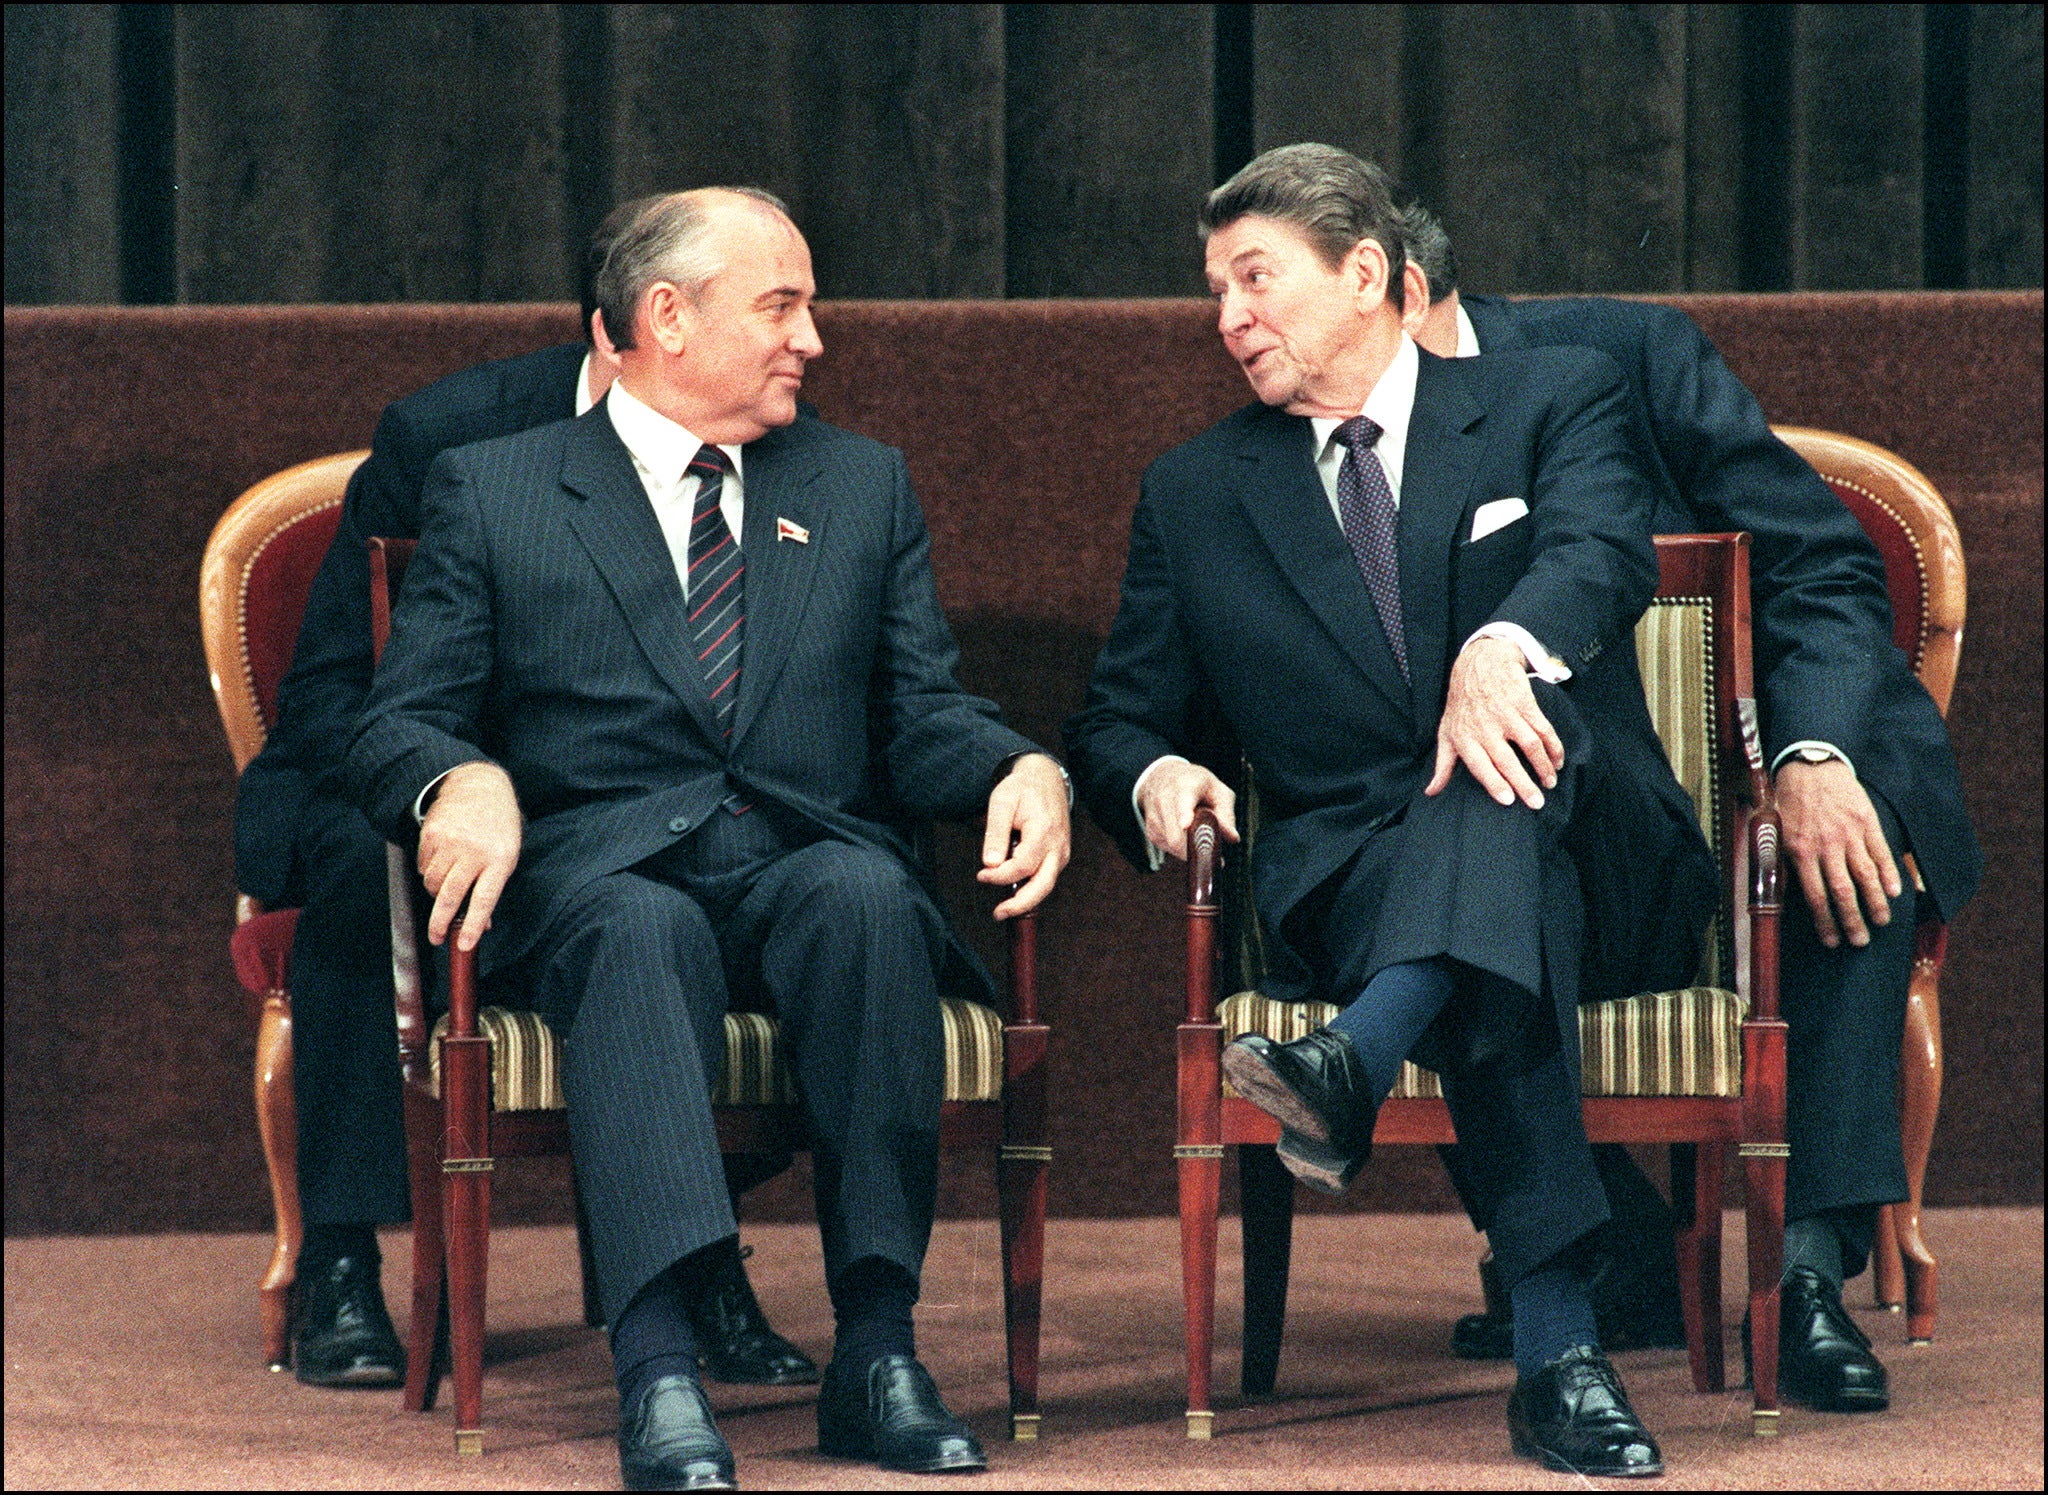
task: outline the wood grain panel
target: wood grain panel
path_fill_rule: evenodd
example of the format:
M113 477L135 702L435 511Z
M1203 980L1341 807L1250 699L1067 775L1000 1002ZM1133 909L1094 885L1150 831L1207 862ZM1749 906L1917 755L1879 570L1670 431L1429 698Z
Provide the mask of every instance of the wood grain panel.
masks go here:
M565 234L558 28L551 8L479 6L309 8L195 6L178 8L179 293L184 300L474 301L552 299L574 294Z
M1190 5L1018 5L1006 7L1006 292L1014 297L1199 295L1203 288L1192 219L1213 181L1213 43L1210 7Z
M1981 5L1972 7L1968 165L1968 285L1985 288L2039 286L2043 278L2043 14L2041 5Z
M1586 291L1600 293L1678 288L1685 265L1684 14L1678 6L1458 7L1410 17L1409 70L1433 70L1435 86L1411 94L1408 128L1411 174L1417 191L1437 202L1458 247L1465 283L1492 292ZM1434 140L1425 158L1415 147L1424 135Z
M1307 140L1336 146L1379 164L1399 179L1403 173L1403 24L1399 7L1260 5L1254 7L1254 143L1256 152Z
M8 303L117 303L121 298L119 251L115 5L9 5L4 16L5 72L5 292Z
M1922 6L1797 6L1793 29L1791 204L1792 286L1820 289L1916 287L1923 282Z

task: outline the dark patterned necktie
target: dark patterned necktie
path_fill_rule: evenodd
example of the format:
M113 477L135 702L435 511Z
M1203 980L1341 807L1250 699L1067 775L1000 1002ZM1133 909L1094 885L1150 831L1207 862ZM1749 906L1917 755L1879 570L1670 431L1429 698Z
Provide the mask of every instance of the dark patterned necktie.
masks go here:
M744 559L720 507L723 480L730 463L720 448L706 443L687 467L686 475L696 475L701 481L694 503L688 554L687 608L693 648L721 729L729 738L741 670L744 629Z
M1383 430L1377 423L1361 415L1341 424L1332 435L1346 448L1336 486L1343 531L1371 594L1389 644L1404 680L1409 676L1401 609L1396 540L1397 509L1387 476L1373 448Z

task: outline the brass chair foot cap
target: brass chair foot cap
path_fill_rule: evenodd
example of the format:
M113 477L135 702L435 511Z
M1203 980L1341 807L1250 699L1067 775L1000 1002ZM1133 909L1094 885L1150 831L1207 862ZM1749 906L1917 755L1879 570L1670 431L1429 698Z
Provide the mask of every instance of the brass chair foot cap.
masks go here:
M1187 1418L1187 1437L1192 1440L1210 1440L1213 1436L1213 1411L1191 1411L1186 1414Z
M455 1451L459 1457L481 1457L483 1450L482 1430L456 1430L455 1435Z
M1011 1433L1012 1441L1037 1441L1041 1418L1040 1414L1013 1414Z
M1753 1409L1753 1437L1774 1437L1780 1434L1779 1418L1780 1413L1775 1409Z
M280 1360L267 1363L266 1369L273 1374L285 1372L289 1367L287 1361Z
M1926 1337L1909 1337L1907 1341L1909 1346L1922 1348L1931 1346L1933 1342L1932 1336Z

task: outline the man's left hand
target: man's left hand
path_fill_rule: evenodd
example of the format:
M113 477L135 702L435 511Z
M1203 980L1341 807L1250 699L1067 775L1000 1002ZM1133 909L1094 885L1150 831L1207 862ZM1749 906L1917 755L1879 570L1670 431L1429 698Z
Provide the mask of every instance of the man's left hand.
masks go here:
M1561 741L1535 701L1521 649L1506 639L1482 637L1473 639L1459 654L1450 673L1437 739L1435 773L1423 792L1434 797L1446 787L1461 760L1488 794L1501 804L1512 805L1517 797L1534 810L1544 803L1536 778L1544 788L1554 788L1565 757Z
M1890 922L1890 899L1901 896L1903 884L1871 800L1848 764L1836 758L1816 764L1791 759L1778 768L1773 786L1786 842L1823 945L1835 949L1845 936L1853 947L1870 943L1867 923L1882 926Z
M992 912L1001 921L1031 911L1048 896L1071 855L1071 831L1065 782L1053 758L1035 753L1021 756L990 794L982 854L984 866L976 878L987 885L1021 885Z

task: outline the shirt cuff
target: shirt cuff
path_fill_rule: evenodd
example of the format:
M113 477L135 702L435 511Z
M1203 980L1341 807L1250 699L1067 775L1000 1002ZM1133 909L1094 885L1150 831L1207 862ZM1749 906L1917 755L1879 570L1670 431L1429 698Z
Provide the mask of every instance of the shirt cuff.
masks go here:
M1134 784L1131 797L1133 812L1138 819L1141 836L1145 842L1150 870L1158 871L1164 863L1165 854L1149 840L1149 836L1145 831L1143 814L1138 805L1139 795L1145 783L1157 769L1166 764L1175 763L1185 764L1190 761L1181 756L1168 754L1153 760L1139 776Z
M1560 684L1572 678L1572 671L1561 659L1547 651L1529 631L1517 624L1505 621L1495 621L1483 625L1472 634L1461 648L1482 637L1498 638L1512 643L1522 652L1529 674L1553 684Z
M426 803L429 797L441 782L455 770L451 768L436 776L425 785L413 803L413 814L416 824L423 824Z
M1853 777L1856 773L1852 760L1841 749L1825 741L1808 739L1791 742L1774 757L1770 768L1774 774L1789 757L1808 749L1821 751L1849 766Z

